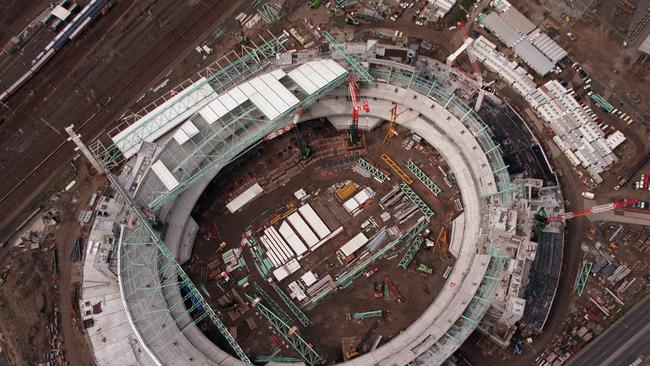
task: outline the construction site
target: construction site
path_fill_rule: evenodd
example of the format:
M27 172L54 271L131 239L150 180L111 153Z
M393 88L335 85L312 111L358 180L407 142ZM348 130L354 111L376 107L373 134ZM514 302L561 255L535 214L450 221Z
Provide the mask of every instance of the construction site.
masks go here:
M650 0L530 2L429 0L416 2L346 0L195 2L109 0L38 2L1 4L0 106L0 170L6 171L0 203L5 210L0 226L0 365L280 365L545 365L640 364L650 358L647 333L648 231L650 200L646 89Z
M248 311L246 293L249 289L273 306L287 324L303 326L302 334L329 362L340 362L379 344L379 340L388 341L413 322L435 298L443 284L445 271L453 265L454 260L447 247L450 223L463 209L452 204L460 201L455 182L444 159L418 136L400 128L397 136L387 140L388 123L363 134L364 147L352 150L347 149L346 137L324 120L305 123L258 147L235 161L214 179L200 198L194 212L201 227L190 261L185 266L190 277L204 284L209 303L224 314L225 323L254 354L273 355L284 348L275 334L266 332L264 317ZM425 229L410 240L386 249L381 247L423 218L429 221ZM301 159L301 142L311 150L307 159ZM373 263L365 259L381 249L382 256Z

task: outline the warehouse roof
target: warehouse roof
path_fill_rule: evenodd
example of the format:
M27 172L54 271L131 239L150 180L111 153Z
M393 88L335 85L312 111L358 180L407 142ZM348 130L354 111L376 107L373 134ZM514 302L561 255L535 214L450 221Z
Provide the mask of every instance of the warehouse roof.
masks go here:
M555 64L548 58L527 39L526 39L516 44L513 48L518 56L536 72L543 76L552 70Z
M505 11L500 15L503 19L518 31L523 34L528 34L535 29L535 25L531 21L515 8L511 6Z
M489 14L483 19L482 24L489 30L505 44L509 47L513 47L516 43L522 40L526 36L520 32L496 13L493 12Z

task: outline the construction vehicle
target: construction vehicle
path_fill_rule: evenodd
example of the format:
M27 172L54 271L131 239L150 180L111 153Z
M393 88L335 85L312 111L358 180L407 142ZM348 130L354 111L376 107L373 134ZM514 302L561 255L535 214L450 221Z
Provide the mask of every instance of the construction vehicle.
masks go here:
M399 304L403 302L403 298L397 287L387 275L384 277L384 281L388 288L391 294L396 300Z
M346 14L345 21L345 23L351 25L355 26L359 26L361 23L355 18L350 14Z
M544 28L548 30L558 30L558 26L550 22L546 22L545 24L544 22Z
M419 272L427 274L431 274L433 273L433 269L424 264L418 264L417 268L415 269Z
M374 281L373 284L374 293L374 297L378 299L382 299L384 297L383 290L384 286L385 286L384 282L382 282Z
M370 338L372 334L378 326L379 324L379 320L376 320L373 324L364 335L356 347L347 352L346 353L346 357L348 360L357 357L362 350L362 348L367 342Z
M359 112L362 110L369 113L369 107L367 101L359 101L358 96L357 80L351 75L348 79L348 87L352 105L351 115L352 119L348 132L348 148L363 148L363 138L360 133L358 127Z

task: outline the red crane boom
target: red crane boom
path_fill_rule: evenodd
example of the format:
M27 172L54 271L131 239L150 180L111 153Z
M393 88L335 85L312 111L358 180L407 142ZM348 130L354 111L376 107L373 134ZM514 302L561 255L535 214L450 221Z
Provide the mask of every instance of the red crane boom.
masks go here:
M585 209L567 212L560 214L552 216L547 216L547 222L558 222L577 217L586 216L595 213L604 212L612 210L629 206L639 201L638 199L631 199L627 200L620 200L605 204L595 206L588 209Z
M360 109L366 112L369 112L369 107L366 100L359 102L357 94L358 92L357 84L355 79L352 75L348 78L349 86L349 92L352 102L352 112L351 110L352 122L348 133L349 135L349 141L350 145L355 146L359 145L360 139L358 129L358 121Z

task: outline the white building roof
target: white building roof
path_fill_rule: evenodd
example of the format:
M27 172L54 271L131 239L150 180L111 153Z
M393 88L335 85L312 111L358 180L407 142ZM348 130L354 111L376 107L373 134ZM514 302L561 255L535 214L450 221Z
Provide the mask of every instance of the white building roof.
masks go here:
M296 230L300 236L310 248L317 244L319 240L307 224L303 219L298 212L294 212L293 214L289 215L287 219Z
M331 231L308 203L299 208L300 213L304 218L309 225L316 233L320 239L322 239L329 235Z
M162 161L159 160L152 164L151 169L167 189L171 190L180 184L179 183Z
M364 233L361 232L351 239L345 244L340 248L341 253L346 257L351 255L366 244L368 240Z
M263 189L257 182L255 184L239 195L234 199L227 204L226 207L232 214L241 208L261 194L263 193Z

